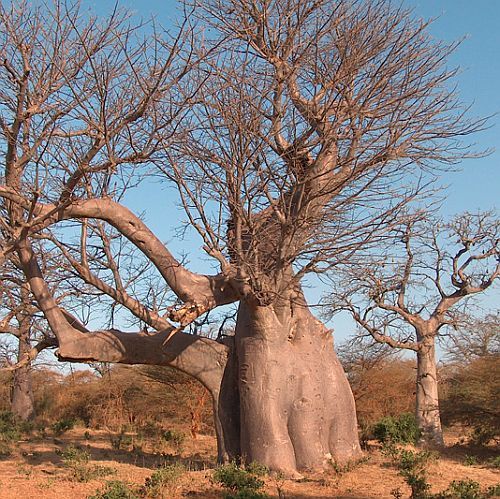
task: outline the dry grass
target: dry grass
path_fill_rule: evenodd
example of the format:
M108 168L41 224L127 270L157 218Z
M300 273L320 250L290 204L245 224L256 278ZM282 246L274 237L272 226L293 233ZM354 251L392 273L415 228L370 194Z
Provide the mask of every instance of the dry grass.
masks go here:
M77 428L68 432L58 439L48 438L23 441L17 444L13 455L0 461L0 499L17 499L21 497L75 499L83 499L92 494L108 480L120 480L140 486L162 463L180 461L190 470L179 479L178 486L164 495L165 499L188 497L201 499L222 498L221 489L210 481L215 463L215 439L210 436L200 436L195 440L188 438L180 455L167 454L168 449L161 449L164 454L155 449L153 444L143 446L142 451L132 452L112 449L108 432L92 430L89 439L84 437L85 430ZM367 453L365 460L349 472L337 473L333 469L327 473L306 475L302 481L281 480L271 477L266 478L266 492L273 497L278 497L277 489L279 485L286 499L359 498L391 498L391 489L400 488L406 498L410 492L395 470L387 466L387 460L374 444ZM486 460L494 455L494 449L473 449L461 446L449 446L438 461L429 467L429 479L434 491L445 489L452 480L473 479L485 487L500 482L500 473L486 465ZM116 469L116 475L92 480L86 483L76 482L62 462L59 452L71 444L80 446L92 455L91 465L109 466ZM465 465L466 456L474 455L479 463L472 466Z

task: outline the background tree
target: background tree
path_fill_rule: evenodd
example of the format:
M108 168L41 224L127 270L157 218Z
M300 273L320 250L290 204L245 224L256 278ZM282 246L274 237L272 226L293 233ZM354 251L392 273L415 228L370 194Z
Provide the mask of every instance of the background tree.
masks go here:
M458 327L454 328L446 338L445 350L447 359L453 362L471 361L477 358L481 358L498 355L500 354L500 312L486 314L482 317L473 317L467 316L459 323Z
M454 48L435 43L426 33L426 25L388 2L279 0L275 2L214 0L194 7L193 15L212 29L196 38L187 21L174 39L150 32L141 40L139 30L117 13L102 22L85 17L77 8L57 5L53 12L21 5L4 7L0 14L2 38L1 107L6 169L0 191L7 214L3 224L11 230L3 255L16 254L39 305L58 340L61 359L171 365L199 379L210 391L214 401L220 458L243 456L294 475L297 469L318 468L331 457L342 462L360 455L353 398L334 349L330 331L310 312L300 285L306 274L328 272L374 242L424 188L438 167L462 159L465 147L457 141L483 124L467 120L447 86L454 73L445 68L445 58ZM85 220L101 220L137 247L179 299L178 305L165 313L142 303L113 280L106 290L79 271L82 278L126 308L155 331L130 333L109 329L91 332L57 305L43 275L32 237L50 230L61 252L78 224L85 231ZM215 259L218 275L198 275L184 267L138 217L128 209L120 195L151 168L175 186L189 224L203 238L205 252ZM234 301L240 303L233 346L180 331L204 312ZM85 271L89 246L81 245L80 263Z
M0 369L12 372L10 400L10 409L21 420L32 420L35 411L31 376L33 363L40 352L50 347L54 347L57 343L38 308L24 277L17 265L4 265L0 272L1 283L0 287L2 318L0 322L0 333L3 333L4 355L4 365Z
M443 421L448 424L457 424L472 428L471 439L473 443L483 445L500 438L499 430L500 426L500 377L498 373L498 365L500 358L500 317L498 312L462 322L449 336L445 346L446 356L451 362L445 366L445 386L442 409Z
M492 286L500 274L500 222L494 213L481 213L476 215L464 213L447 224L426 215L420 215L400 228L393 231L393 237L389 239L387 252L382 252L360 267L346 267L345 279L338 282L332 296L333 310L347 310L364 332L376 341L393 348L414 351L417 358L416 400L416 415L423 442L436 445L443 445L443 441L439 409L438 382L435 348L437 338L449 328L460 324L459 304L465 306L467 299L485 291Z
M356 403L356 409L362 440L372 438L372 431L373 425L383 418L389 416L396 417L412 411L415 406L415 364L413 360L405 359L396 351L383 344L374 344L361 338L355 337L338 346L338 354L349 380Z

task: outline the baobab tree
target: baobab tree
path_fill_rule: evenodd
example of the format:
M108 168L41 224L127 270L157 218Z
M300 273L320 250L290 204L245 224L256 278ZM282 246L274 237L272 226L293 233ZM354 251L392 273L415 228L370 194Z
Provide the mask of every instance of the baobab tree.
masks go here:
M10 400L11 412L23 421L31 420L35 414L34 409L34 400L31 376L34 362L41 351L57 345L55 338L48 327L32 295L28 284L19 268L14 265L5 264L0 271L0 308L1 312L0 327L0 333L8 352L4 359L4 366L0 370L8 371L12 373Z
M388 249L357 267L346 267L344 277L336 286L332 296L333 310L348 310L360 328L360 334L368 335L376 342L397 349L405 349L415 353L417 361L416 390L416 416L423 444L443 446L443 439L439 409L438 376L436 362L436 341L450 329L460 327L463 317L460 305L465 307L471 299L491 288L500 275L500 221L493 212L475 214L465 213L446 223L427 215L420 215L394 231Z
M36 309L30 301L29 287L25 281L20 287L16 286L16 293L6 285L5 276L2 274L2 288L1 292L4 314L0 323L0 330L5 344L11 344L17 342L15 355L6 355L3 370L7 369L12 372L11 401L11 411L22 420L30 420L34 415L34 400L30 375L31 367L32 339L34 335L32 328L32 320Z
M5 153L5 172L0 192L7 214L3 222L11 234L3 250L4 257L17 256L37 302L57 338L61 359L170 365L202 381L213 397L220 459L246 458L293 475L300 469L317 469L330 459L345 461L360 456L353 396L333 348L331 332L310 312L300 284L306 275L329 272L375 242L399 216L404 207L424 191L437 169L461 159L467 149L458 140L482 126L482 121L468 121L448 86L455 72L446 70L446 55L455 48L435 42L426 33L426 24L386 1L208 0L199 5L186 5L187 18L174 38L150 29L146 35L117 13L101 22L65 5L31 10L26 4L2 8L1 127ZM87 331L78 319L57 305L45 279L32 241L49 233L60 252L80 228L79 261L69 252L81 278L143 321L152 331L126 332L115 329ZM196 274L180 263L141 218L128 209L122 194L150 173L175 189L190 227L202 237L203 249L219 267L216 275ZM105 268L114 276L107 281L88 271L87 220L99 221L137 247L178 300L166 310L144 303L116 278L121 268ZM228 303L239 303L234 337L224 343L184 333L183 329L203 314Z

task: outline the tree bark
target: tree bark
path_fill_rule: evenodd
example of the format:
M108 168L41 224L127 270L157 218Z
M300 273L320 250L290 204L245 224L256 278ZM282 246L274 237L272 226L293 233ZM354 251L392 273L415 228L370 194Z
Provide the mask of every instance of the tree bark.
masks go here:
M357 432L357 422L353 397L345 375L334 351L331 333L321 322L314 318L305 304L290 303L286 312L271 306L262 306L241 302L236 327L236 351L238 359L238 385L240 402L241 454L246 461L257 461L292 476L301 470L321 469L330 459L343 463L358 458L361 454Z
M32 419L35 413L34 402L31 379L31 364L29 363L13 371L13 377L11 395L11 411L20 419L24 421L28 421ZM21 360L31 349L28 338L21 336L19 339L18 354L18 360Z
M422 344L421 348L417 352L417 369L416 392L416 417L418 426L421 432L420 443L425 446L440 447L444 445L443 435L440 418L438 387L437 369L435 355L435 342L434 338L427 338Z

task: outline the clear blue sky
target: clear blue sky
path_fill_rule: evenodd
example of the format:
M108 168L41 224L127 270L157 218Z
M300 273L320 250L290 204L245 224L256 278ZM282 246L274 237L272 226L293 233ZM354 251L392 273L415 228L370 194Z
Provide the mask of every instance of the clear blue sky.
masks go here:
M450 67L460 66L462 70L457 79L459 93L463 102L472 104L472 115L484 116L500 112L500 30L498 26L500 19L500 0L404 0L404 4L414 9L417 17L436 18L430 29L433 37L450 42L466 37L450 61ZM443 214L448 215L467 210L489 209L498 205L500 186L500 116L492 118L490 129L476 135L477 150L498 148L490 156L479 159L462 161L460 173L446 174L443 178L443 183L449 185L447 198L443 205ZM144 195L138 195L131 198L132 208L137 211L146 210L146 218L151 227L163 239L170 242L171 249L176 253L187 249L191 254L192 269L207 272L206 262L199 260L201 240L176 241L165 223L164 212L172 213L165 201L171 199L160 186L150 186L148 194L148 204L155 205L159 212L148 211L149 206L144 205ZM178 4L173 0L143 0L140 4L133 0L123 0L118 4L131 10L140 17L149 18L152 14L156 20L166 26L172 26ZM347 319L339 319L334 324L337 340L341 342L354 327ZM103 15L113 7L115 1L105 0L99 2L84 0L82 4ZM491 308L499 306L500 300L490 292L486 303ZM311 301L317 300L321 290L309 291Z

